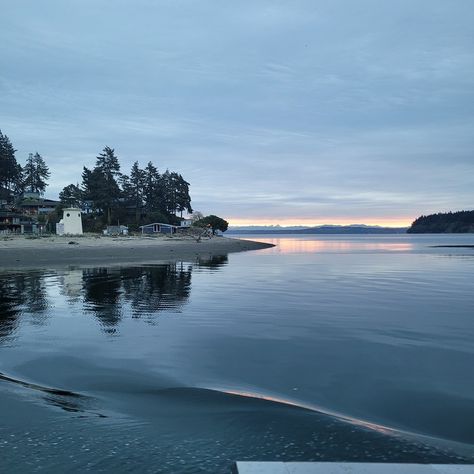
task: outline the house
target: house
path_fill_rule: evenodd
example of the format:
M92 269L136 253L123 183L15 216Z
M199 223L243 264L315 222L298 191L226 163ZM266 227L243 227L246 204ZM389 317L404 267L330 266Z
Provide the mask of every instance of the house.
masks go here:
M81 210L82 214L91 214L94 212L94 208L93 204L94 204L92 200L86 200L82 202L82 205Z
M54 211L56 207L60 202L58 201L47 199L41 197L40 193L36 192L24 192L21 197L19 202L17 206L21 209L22 214L27 215L32 215L34 216L43 214L44 215Z
M150 234L159 233L168 234L172 234L176 233L177 228L178 227L170 224L160 223L152 223L140 227L142 234Z
M15 233L21 233L21 220L22 216L18 213L12 212L5 210L0 210L0 234Z
M43 233L45 226L34 221L13 210L0 209L0 234L34 234Z
M107 228L103 230L103 234L106 235L128 235L128 227L123 225L118 225L116 226L107 226Z
M8 207L13 203L14 199L14 193L7 188L2 186L0 186L0 209L3 209Z
M191 227L193 221L190 219L181 218L180 221L180 227L185 228Z

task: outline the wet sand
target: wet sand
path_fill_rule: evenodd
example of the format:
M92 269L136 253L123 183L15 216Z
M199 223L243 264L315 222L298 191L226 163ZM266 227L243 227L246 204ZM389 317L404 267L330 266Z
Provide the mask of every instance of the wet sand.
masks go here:
M50 268L67 265L116 264L150 263L156 261L183 260L191 260L197 257L228 254L228 253L269 248L271 244L222 237L205 238L198 243L195 239L183 237L155 236L151 237L133 236L114 237L98 236L59 236L32 238L21 236L9 237L0 237L0 268Z

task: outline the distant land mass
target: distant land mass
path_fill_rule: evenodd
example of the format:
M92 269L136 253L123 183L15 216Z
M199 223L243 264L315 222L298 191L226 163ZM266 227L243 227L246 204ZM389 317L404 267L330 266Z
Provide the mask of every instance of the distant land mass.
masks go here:
M407 231L409 233L474 233L474 210L469 211L463 211L433 214L425 216L423 215L419 217L415 220Z
M396 228L364 225L362 224L355 224L346 226L338 225L324 225L312 227L304 227L298 226L292 227L268 226L229 227L228 233L239 234L400 234L408 232L406 227Z

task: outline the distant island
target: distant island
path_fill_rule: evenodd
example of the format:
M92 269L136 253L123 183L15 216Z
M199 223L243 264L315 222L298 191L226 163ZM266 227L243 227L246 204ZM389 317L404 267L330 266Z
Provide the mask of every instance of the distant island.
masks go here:
M419 217L415 220L407 231L409 233L474 233L474 210L469 211L463 211L433 214L425 216L423 215Z
M234 227L230 227L228 232L234 234L400 234L408 232L406 227L398 228L372 226L359 224L357 225L349 225L345 226L339 225L324 225L312 227L294 227L266 226Z

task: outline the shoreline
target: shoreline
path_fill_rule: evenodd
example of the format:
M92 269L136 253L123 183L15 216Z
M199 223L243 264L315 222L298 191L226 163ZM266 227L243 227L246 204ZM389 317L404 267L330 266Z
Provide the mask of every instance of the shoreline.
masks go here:
M138 264L177 260L191 260L201 257L206 257L244 251L257 250L273 247L274 245L260 242L236 239L219 236L197 242L193 239L182 237L169 237L165 236L149 237L121 236L117 237L95 236L58 236L31 238L20 236L7 236L0 239L0 269L41 269L72 265L76 266Z

